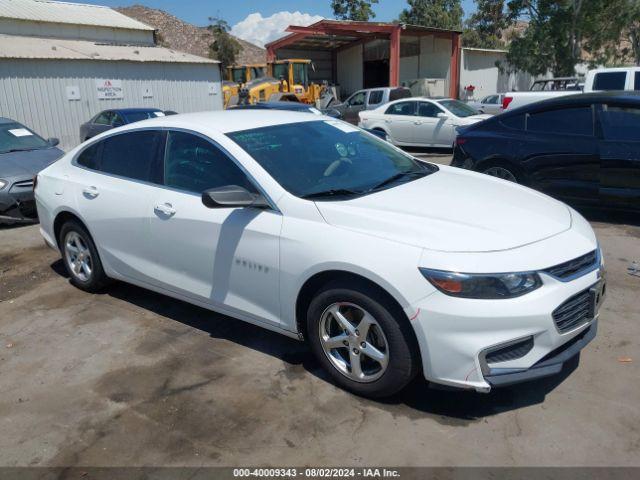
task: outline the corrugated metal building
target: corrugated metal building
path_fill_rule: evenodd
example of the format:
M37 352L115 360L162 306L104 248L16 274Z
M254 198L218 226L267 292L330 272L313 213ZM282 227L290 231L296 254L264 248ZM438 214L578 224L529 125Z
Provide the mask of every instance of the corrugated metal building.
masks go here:
M0 115L20 121L45 137L59 137L63 149L71 148L79 143L79 126L101 110L128 107L153 107L180 112L222 109L220 65L217 61L156 46L154 29L106 7L41 0L0 0Z

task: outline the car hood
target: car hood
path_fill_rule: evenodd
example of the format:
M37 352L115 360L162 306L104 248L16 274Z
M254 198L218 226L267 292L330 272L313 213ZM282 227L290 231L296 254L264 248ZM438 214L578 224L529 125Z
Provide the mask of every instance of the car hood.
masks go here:
M536 242L568 230L571 226L571 213L564 204L538 192L516 184L484 175L451 167L441 167L440 171L420 179L369 195L345 201L316 202L318 209L329 224L339 227L427 249L451 252L484 252L510 249Z
M64 152L57 148L53 147L37 150L23 151L0 154L0 178L23 176L33 176L43 169L57 160L64 155Z

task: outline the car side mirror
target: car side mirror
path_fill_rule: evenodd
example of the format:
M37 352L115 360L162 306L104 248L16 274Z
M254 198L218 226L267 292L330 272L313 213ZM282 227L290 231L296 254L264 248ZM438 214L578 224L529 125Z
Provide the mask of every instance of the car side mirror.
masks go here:
M266 199L261 194L251 193L242 187L234 185L225 186L209 189L202 193L202 203L208 208L242 208L246 207L263 208L269 208L270 206Z
M47 139L47 143L52 147L53 147L57 146L60 142L61 141L57 138L53 137Z
M444 119L442 120L449 118L449 117L450 116L445 113L441 112L437 114L437 118Z

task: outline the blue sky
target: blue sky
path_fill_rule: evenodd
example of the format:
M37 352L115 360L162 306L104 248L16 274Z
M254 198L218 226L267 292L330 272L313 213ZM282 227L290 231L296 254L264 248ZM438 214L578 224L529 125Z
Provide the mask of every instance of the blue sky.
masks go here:
M313 15L320 15L326 17L331 17L330 0L313 0L309 1L293 0L237 0L233 1L213 0L135 0L131 1L123 0L68 0L86 3L113 6L126 6L138 3L154 8L162 9L184 20L197 25L205 25L209 16L222 16L232 26L244 19L251 13L260 13L264 18L283 11L307 13ZM381 0L374 8L377 21L392 21L406 5L406 0ZM466 15L473 9L473 0L462 0Z

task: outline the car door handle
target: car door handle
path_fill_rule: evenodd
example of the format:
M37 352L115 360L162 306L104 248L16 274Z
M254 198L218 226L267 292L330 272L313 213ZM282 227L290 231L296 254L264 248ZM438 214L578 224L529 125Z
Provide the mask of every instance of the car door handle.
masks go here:
M385 119L385 123L389 124L392 123L392 120L387 119L386 121Z
M176 212L176 211L172 206L170 203L165 203L161 204L157 204L154 208L154 212L160 213L166 216L173 216Z
M414 124L416 125L420 125L423 123L420 121L414 121Z
M82 191L85 196L89 198L94 198L98 196L99 194L98 188L94 186L85 187Z

